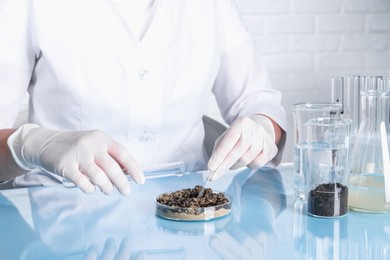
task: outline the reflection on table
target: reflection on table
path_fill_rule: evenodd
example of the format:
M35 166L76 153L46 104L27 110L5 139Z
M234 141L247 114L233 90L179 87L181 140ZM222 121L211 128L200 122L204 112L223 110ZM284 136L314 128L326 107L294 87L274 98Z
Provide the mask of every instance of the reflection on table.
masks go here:
M294 203L294 242L296 253L296 259L390 259L390 214L373 214L350 211L347 216L338 218L319 218L311 217L306 215L304 205L300 202Z
M180 222L163 219L156 216L154 210L154 198L161 193L195 186L203 182L205 175L200 173L188 173L181 177L170 177L150 180L143 186L133 185L131 196L123 197L117 193L112 196L107 196L97 192L91 195L84 194L78 189L68 189L60 185L0 191L0 259L210 259L264 259L277 243L277 235L274 228L275 220L286 207L286 198L280 172L276 169L265 168L260 170L250 170L232 171L219 181L211 184L213 189L227 192L232 199L233 211L228 216L210 221L190 222Z
M283 164L276 169L266 168L258 170L245 169L231 172L218 181L210 184L212 189L226 192L232 199L232 213L228 216L210 221L182 222L163 219L156 216L154 200L156 196L164 192L193 187L202 183L207 176L203 173L187 173L180 177L169 177L149 180L142 186L133 184L131 194L125 198L116 193L111 197L98 192L88 196L76 188L68 189L60 185L25 189L4 190L0 192L0 259L174 259L342 259L358 259L390 260L390 214L369 214L350 211L346 216L337 218L315 218L306 214L306 205L294 200L292 164Z

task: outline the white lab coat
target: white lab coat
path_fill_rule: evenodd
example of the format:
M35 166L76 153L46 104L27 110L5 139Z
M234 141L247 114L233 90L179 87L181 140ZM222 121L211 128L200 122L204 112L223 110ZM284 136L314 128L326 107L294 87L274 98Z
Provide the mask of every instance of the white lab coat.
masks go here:
M210 93L214 94L224 119L229 123L239 116L257 113L265 114L273 118L285 129L285 113L281 104L281 94L270 86L265 70L261 64L253 41L243 24L233 0L154 0L155 13L150 25L141 40L132 31L117 6L110 0L5 0L0 2L0 128L11 128L27 90L29 94L29 121L48 128L77 130L100 129L127 147L141 164L184 161L188 170L203 169L206 164L206 157L202 147L204 133L201 117L206 113Z

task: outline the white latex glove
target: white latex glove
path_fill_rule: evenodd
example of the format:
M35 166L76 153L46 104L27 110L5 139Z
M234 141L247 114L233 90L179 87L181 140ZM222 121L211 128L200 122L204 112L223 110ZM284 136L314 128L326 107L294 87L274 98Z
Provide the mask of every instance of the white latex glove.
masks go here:
M246 117L238 117L232 124L216 141L213 152L208 164L208 168L212 173L210 177L210 181L215 181L225 172L230 169L235 169L246 166L253 168L258 168L263 166L275 157L278 151L278 149L275 143L275 133L272 123L267 117L260 115L254 115Z
M114 185L121 194L126 195L130 192L130 185L123 171L124 169L136 182L141 184L145 181L143 173L140 167L127 149L102 132L97 130L87 131L77 131L55 130L47 129L34 124L24 124L19 128L9 137L7 142L13 157L17 164L25 170L31 170L35 168L40 168L51 173L54 173L71 181L82 190L87 193L95 192L95 185L99 187L101 191L107 194L113 194L113 187Z

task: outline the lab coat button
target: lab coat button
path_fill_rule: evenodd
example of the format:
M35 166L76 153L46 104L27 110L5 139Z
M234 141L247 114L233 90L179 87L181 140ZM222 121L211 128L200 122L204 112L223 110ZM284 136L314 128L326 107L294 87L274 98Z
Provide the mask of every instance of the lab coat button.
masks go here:
M149 135L145 130L145 132L141 134L138 136L138 140L142 142L147 142L149 139Z
M143 69L138 72L138 76L139 80L146 80L149 76L149 72L147 70Z

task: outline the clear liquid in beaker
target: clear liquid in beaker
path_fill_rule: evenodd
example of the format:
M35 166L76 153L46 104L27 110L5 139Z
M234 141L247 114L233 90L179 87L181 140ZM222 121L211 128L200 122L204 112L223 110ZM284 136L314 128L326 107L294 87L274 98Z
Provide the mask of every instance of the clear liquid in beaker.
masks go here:
M307 165L307 144L298 144L294 149L294 162L295 160L294 167L295 167L294 172L294 187L296 198L300 200L305 200L306 195Z

